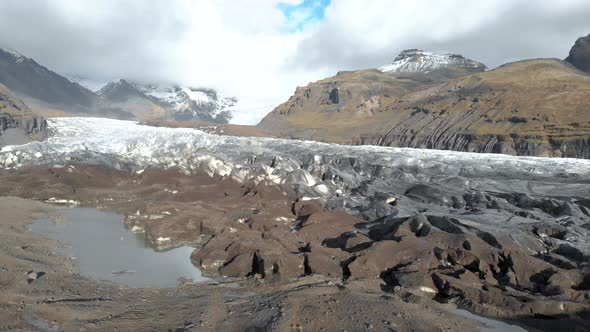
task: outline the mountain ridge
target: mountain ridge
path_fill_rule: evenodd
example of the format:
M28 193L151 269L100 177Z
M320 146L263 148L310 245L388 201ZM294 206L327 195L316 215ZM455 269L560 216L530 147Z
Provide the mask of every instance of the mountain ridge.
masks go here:
M41 65L31 58L25 56L15 51L8 51L0 48L0 82L23 99L32 99L61 106L90 108L95 101L95 97L94 93L78 84L73 82Z
M232 117L231 110L238 102L236 98L219 96L218 92L212 89L181 88L177 85L169 85L173 88L174 100L159 97L150 94L145 87L150 85L123 79L108 83L95 93L77 82L69 79L45 67L34 60L15 51L0 48L0 84L4 84L30 107L40 113L50 116L79 115L101 116L119 119L154 120L173 121L202 121L218 123L228 123ZM196 93L201 93L205 97L200 100L193 100Z
M97 93L104 102L116 105L121 108L131 111L139 120L148 121L152 120L173 121L202 121L214 123L228 123L232 116L229 109L237 103L237 97L222 97L213 89L183 87L176 85L149 84L123 79L116 81L111 81L101 88Z

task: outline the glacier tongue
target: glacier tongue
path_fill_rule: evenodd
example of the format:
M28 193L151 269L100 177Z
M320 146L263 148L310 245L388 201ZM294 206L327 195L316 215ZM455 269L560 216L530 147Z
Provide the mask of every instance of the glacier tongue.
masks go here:
M495 188L504 191L523 189L534 194L552 187L546 183L563 183L561 189L571 192L579 192L584 188L576 186L590 180L590 160L525 157L491 154L479 154L447 151L369 146L348 146L281 139L219 136L194 129L160 128L141 125L136 122L97 118L55 118L49 120L50 137L46 141L2 148L0 155L0 168L16 168L39 165L62 165L74 163L96 164L136 171L149 167L177 167L188 173L205 172L211 175L230 176L239 181L268 181L282 186L296 197L320 197L350 206L356 200L347 195L358 188L370 183L371 189L399 194L399 183L437 183L464 190ZM342 197L336 199L335 193L343 193ZM568 193L555 191L555 195Z

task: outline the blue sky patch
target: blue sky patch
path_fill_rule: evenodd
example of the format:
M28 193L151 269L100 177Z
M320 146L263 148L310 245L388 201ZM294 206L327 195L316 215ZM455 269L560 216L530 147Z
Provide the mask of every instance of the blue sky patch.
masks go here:
M330 4L332 0L304 0L299 5L295 5L284 3L279 3L277 6L283 13L287 19L287 31L292 32L302 31L309 25L320 22L324 19L325 10Z

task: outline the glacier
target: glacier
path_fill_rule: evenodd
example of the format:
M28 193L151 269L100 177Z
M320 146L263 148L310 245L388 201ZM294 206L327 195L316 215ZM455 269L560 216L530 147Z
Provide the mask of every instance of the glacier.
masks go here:
M98 118L53 118L48 120L49 136L46 140L15 146L6 146L0 152L0 168L16 169L34 166L59 167L80 164L99 165L140 173L147 168L177 168L188 174L206 173L211 176L229 177L245 184L267 183L279 187L293 199L303 201L317 199L328 209L342 209L363 219L373 221L411 216L422 213L450 218L461 218L462 222L476 224L479 229L496 235L509 234L514 241L536 253L543 253L547 248L526 230L535 225L556 223L568 228L568 238L563 240L586 254L590 252L590 160L530 157L405 148L336 145L316 142L269 138L238 137L210 134L196 129L151 127L136 122Z
M151 167L177 167L189 173L204 171L211 175L231 176L241 181L269 179L276 183L282 183L290 177L299 179L300 183L308 187L324 184L331 188L353 186L361 179L382 178L400 171L424 181L441 176L447 177L521 179L533 178L540 179L590 179L590 160L561 158L523 157L498 154L483 154L437 150L368 146L354 146L330 144L317 142L270 138L224 136L207 133L197 129L151 127L132 121L82 117L78 118L53 118L48 120L49 136L47 140L18 146L6 146L0 152L0 168L19 168L27 166L65 164L75 162L88 163L135 170Z
M367 182L379 183L380 190L386 192L395 189L395 183L402 181L408 183L432 183L453 182L448 187L459 187L463 190L479 190L486 187L497 187L500 191L523 189L532 193L543 194L550 185L539 185L539 183L564 183L556 190L583 191L577 184L590 181L590 160L529 157L434 150L369 146L351 146L282 139L223 136L206 133L196 129L151 127L131 121L84 117L80 118L54 118L48 120L49 134L48 140L19 146L6 146L0 152L0 168L19 168L27 166L49 166L84 163L137 171L150 167L170 168L177 167L187 173L205 172L210 175L229 176L241 182L258 182L266 180L283 187L297 198L306 197L329 199L345 194Z

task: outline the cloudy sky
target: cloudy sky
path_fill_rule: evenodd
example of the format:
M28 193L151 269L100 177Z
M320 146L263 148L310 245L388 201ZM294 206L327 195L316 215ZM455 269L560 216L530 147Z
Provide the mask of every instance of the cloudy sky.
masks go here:
M171 82L193 86L215 88L226 94L237 96L241 105L235 121L242 123L255 123L275 106L289 97L297 86L326 77L342 70L376 67L390 62L401 49L420 48L434 51L460 53L493 68L506 62L529 58L548 57L564 58L575 39L590 32L590 0L279 0L0 0L0 47L11 48L62 74L87 78L99 82L122 78L152 82Z

